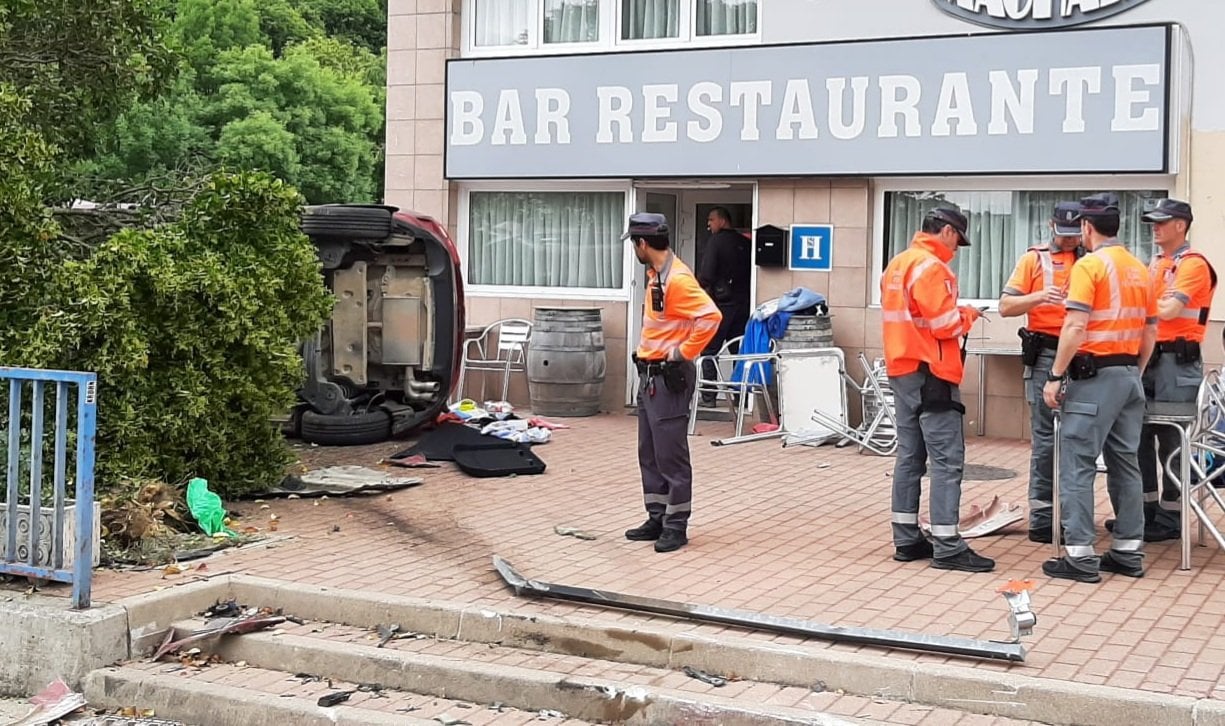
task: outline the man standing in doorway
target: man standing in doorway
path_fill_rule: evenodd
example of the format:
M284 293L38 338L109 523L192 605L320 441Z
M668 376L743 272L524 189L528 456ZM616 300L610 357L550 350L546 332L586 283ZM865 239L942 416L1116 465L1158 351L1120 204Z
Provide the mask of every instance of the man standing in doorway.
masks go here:
M994 561L976 554L961 538L958 527L965 450L963 420L965 411L959 392L964 363L961 341L981 314L970 306L957 307L958 284L949 264L959 246L968 246L966 216L956 207L938 207L927 213L909 248L892 259L881 280L884 358L894 397L898 442L892 486L892 529L896 560L905 562L930 559L932 568L984 573L994 569ZM922 478L931 463L930 513L932 541L926 540L918 526Z
M1066 312L1064 305L1067 281L1073 265L1083 254L1080 225L1075 221L1079 215L1079 203L1060 203L1055 208L1050 224L1053 236L1051 243L1032 247L1023 255L1006 285L999 303L1000 314L1004 317L1027 316L1026 327L1018 331L1022 341L1022 361L1024 365L1025 392L1031 415L1031 453L1029 483L1029 538L1032 542L1052 542L1052 511L1054 434L1052 409L1044 403L1042 392L1055 355Z
M744 334L751 311L750 289L751 271L751 252L749 239L733 228L729 210L721 206L711 209L706 223L711 234L706 243L697 277L702 286L718 307L723 317L718 330L703 352L707 355L716 355L727 340ZM715 378L715 362L706 360L703 373L705 378ZM704 394L703 403L714 403L714 394Z
M1186 238L1193 219L1191 205L1167 198L1142 217L1142 221L1153 225L1154 240L1159 250L1148 265L1157 307L1157 343L1148 367L1144 371L1143 382L1146 398L1154 402L1195 402L1203 376L1201 347L1217 282L1215 270L1203 255L1190 247ZM1165 468L1170 456L1181 446L1178 432L1167 426L1147 425L1142 428L1138 456L1144 491L1145 541L1152 542L1178 539L1181 534L1181 492ZM1159 494L1158 479L1160 466L1162 484Z
M1143 508L1141 479L1137 456L1145 405L1140 376L1152 353L1156 337L1156 307L1147 270L1117 239L1121 219L1116 195L1102 194L1082 199L1078 217L1089 254L1076 263L1070 275L1066 302L1067 314L1044 390L1045 404L1060 411L1060 499L1062 523L1066 556L1044 562L1042 571L1050 577L1099 583L1101 570L1142 578ZM1094 483L1098 453L1104 454L1109 495L1117 516L1110 551L1099 559L1094 548Z
M638 452L647 518L641 526L625 531L626 538L633 541L653 541L656 552L671 552L687 544L687 528L692 506L692 471L687 435L688 419L696 382L696 369L693 362L714 336L721 322L721 313L701 287L689 268L670 250L670 230L664 215L640 212L630 217L628 231L622 238L631 240L637 259L647 267L642 333L634 358L639 378L637 409L639 428Z

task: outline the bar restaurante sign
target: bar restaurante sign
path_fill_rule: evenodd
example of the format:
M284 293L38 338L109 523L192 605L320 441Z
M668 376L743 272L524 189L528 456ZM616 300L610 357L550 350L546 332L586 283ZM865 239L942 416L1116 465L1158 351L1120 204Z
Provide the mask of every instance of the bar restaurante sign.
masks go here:
M1126 12L1149 0L932 0L942 12L972 23L988 27L1010 30L1034 30L1063 28L1093 22Z

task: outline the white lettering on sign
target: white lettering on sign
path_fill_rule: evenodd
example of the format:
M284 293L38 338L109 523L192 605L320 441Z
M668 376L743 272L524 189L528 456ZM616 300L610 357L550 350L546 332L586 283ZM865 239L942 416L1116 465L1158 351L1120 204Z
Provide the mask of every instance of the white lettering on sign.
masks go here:
M888 75L879 77L878 82L881 93L881 119L878 131L878 138L896 138L899 132L896 120L898 116L902 116L905 123L905 134L908 138L921 136L921 128L918 105L922 95L922 88L918 79L909 75Z
M1149 0L932 0L941 11L970 22L986 26L1006 29L1048 27L1065 27L1100 20L1129 10Z
M1161 68L1154 64L1124 65L1112 68L1115 81L1115 111L1111 127L1112 131L1152 131L1160 129L1160 115L1158 109L1151 105L1151 91L1146 89L1136 90L1137 80L1145 86L1159 86L1161 82ZM1145 104L1139 114L1135 113L1136 106Z
M989 135L1006 135L1010 132L1006 115L1010 116L1019 134L1034 134L1035 94L1036 86L1039 75L1037 69L1026 69L1017 71L1018 88L1013 86L1010 74L1004 71L991 71L989 75L992 91L992 111L988 131Z
M1084 103L1085 93L1096 94L1101 92L1101 67L1077 67L1073 68L1053 68L1050 73L1050 95L1066 95L1064 120L1062 128L1064 133L1084 133L1086 129L1084 114Z
M836 138L843 140L858 138L864 131L866 124L867 91L870 79L864 76L858 76L851 79L852 101L851 122L845 122L844 97L847 78L831 78L827 80L828 102L828 122L831 134Z
M571 102L569 94L564 89L554 88L539 88L535 92L538 112L535 139L535 144L551 144L555 138L558 144L570 144L569 122L567 116L569 112ZM555 136L550 133L550 126L555 130Z
M642 137L643 143L675 142L677 138L677 124L673 121L666 121L671 115L670 108L661 106L661 102L675 103L678 99L678 86L674 84L663 84L659 85L644 85L642 91L644 99L644 126Z
M761 142L763 121L773 126L772 142L820 142L825 131L835 141L852 141L865 135L869 117L879 110L876 138L1034 135L1040 108L1060 119L1063 134L1082 134L1108 130L1116 133L1161 131L1163 120L1163 69L1159 63L1049 68L942 73L935 104L922 104L926 89L918 77L906 74L825 78L825 93L814 99L812 79L714 81L698 81L687 87L674 83L595 87L594 99L575 98L571 91L557 87L500 90L491 114L488 99L476 90L452 90L449 95L449 143L455 147L475 146L562 145L574 143L571 117L577 102L595 107L594 141L598 144L677 143L683 139L707 144L724 138L726 114L740 108L740 141ZM1100 95L1113 99L1113 105L1096 104L1093 119L1087 113L1089 98ZM1045 74L1047 95L1040 98L1037 89ZM529 137L524 118L534 120L534 133ZM781 103L773 104L777 85L781 85Z
M802 235L801 240L800 259L819 261L822 259L821 252L821 237L814 235Z
M718 139L722 130L722 116L717 109L709 104L722 102L722 86L716 83L705 81L696 83L690 90L687 98L689 110L706 121L705 126L699 121L689 121L686 126L688 138L699 143L708 143Z

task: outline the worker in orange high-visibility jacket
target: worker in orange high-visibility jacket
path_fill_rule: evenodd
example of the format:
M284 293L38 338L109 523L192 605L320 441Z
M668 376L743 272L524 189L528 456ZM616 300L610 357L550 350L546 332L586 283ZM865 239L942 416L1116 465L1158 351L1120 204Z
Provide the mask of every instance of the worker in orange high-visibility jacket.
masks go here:
M647 267L645 296L641 338L634 356L639 378L637 408L639 436L638 451L647 520L641 526L625 531L626 538L633 541L653 541L656 552L671 552L688 543L688 523L692 507L692 470L687 436L688 418L697 380L695 361L717 332L723 316L689 269L670 249L670 230L665 215L638 212L629 218L629 228L623 239L631 239L637 259Z
M1045 404L1042 393L1055 353L1066 313L1064 302L1067 282L1073 265L1084 253L1079 222L1079 202L1057 203L1049 224L1052 235L1051 242L1032 247L1020 258L1012 275L1004 287L999 304L1001 317L1027 316L1026 326L1020 330L1026 399L1030 407L1031 429L1031 449L1029 483L1029 540L1037 542L1052 542L1051 518L1053 507L1054 411Z
M1156 337L1156 306L1147 269L1116 239L1120 226L1119 204L1115 194L1101 194L1082 199L1078 217L1088 254L1076 263L1070 275L1065 305L1067 313L1056 353L1043 393L1047 405L1060 411L1059 494L1062 530L1066 555L1043 563L1043 571L1050 577L1098 583L1101 570L1133 577L1143 577L1143 503L1137 452L1146 405L1140 375L1153 350ZM1094 484L1099 453L1104 459L1108 471L1107 487L1116 517L1110 551L1100 558L1095 553Z
M898 443L892 480L892 530L895 547L894 559L905 562L929 559L934 568L984 573L993 569L995 562L974 552L960 536L958 526L965 453L962 406L959 388L963 375L963 340L981 313L970 306L958 307L957 279L948 265L959 246L968 246L966 217L958 208L938 207L927 213L909 248L892 259L881 278L884 355L894 399ZM922 476L929 470L931 475L930 508L932 541L927 540L918 526Z
M1203 374L1201 347L1205 336L1211 302L1217 285L1217 275L1213 267L1201 253L1191 248L1187 236L1193 217L1191 204L1167 198L1142 216L1142 221L1153 225L1154 240L1159 250L1148 265L1157 307L1157 344L1142 379L1148 401L1186 403L1196 401ZM1144 540L1150 542L1178 539L1181 535L1181 492L1170 472L1165 471L1166 465L1180 445L1179 433L1166 425L1144 425L1138 453L1144 493L1145 528ZM1159 493L1158 478L1160 469L1162 485ZM1177 457L1171 463L1179 466Z

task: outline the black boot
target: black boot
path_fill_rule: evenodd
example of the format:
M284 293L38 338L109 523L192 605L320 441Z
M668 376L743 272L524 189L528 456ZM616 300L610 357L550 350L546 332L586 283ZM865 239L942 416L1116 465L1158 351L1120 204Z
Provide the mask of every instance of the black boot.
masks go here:
M1052 559L1043 563L1042 570L1048 576L1054 578L1065 579L1088 583L1096 583L1101 581L1100 573L1077 568L1069 562L1065 556L1057 559Z
M1117 562L1109 552L1100 557L1100 571L1109 572L1135 578L1140 578L1144 576L1144 571L1142 567L1127 567Z
M688 541L685 530L669 528L665 528L655 543L654 548L656 552L662 553L675 551L686 545Z
M933 558L930 566L937 569L953 570L957 571L979 573L992 571L995 566L994 560L979 555L968 547L963 551L953 556Z
M624 531L627 540L634 541L653 541L659 539L663 529L661 521L653 519L648 519L645 523L638 527Z
M933 546L931 542L927 540L922 540L912 544L896 547L893 559L900 562L909 562L933 558Z

